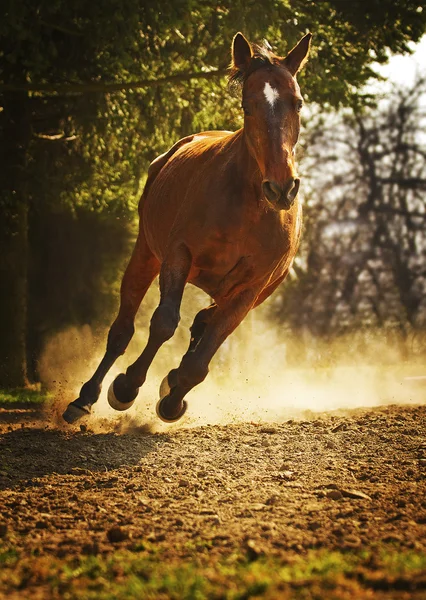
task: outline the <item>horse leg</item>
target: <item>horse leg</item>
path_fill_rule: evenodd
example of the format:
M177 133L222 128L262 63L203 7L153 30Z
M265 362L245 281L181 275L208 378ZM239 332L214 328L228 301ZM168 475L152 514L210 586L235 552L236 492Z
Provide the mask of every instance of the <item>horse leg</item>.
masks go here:
M207 325L217 309L217 305L213 302L211 305L201 310L196 316L190 328L191 335L190 342L187 353L193 352L201 339ZM172 388L177 385L177 378L178 368L176 368L171 370L161 382L159 391L160 399L168 395L171 389Z
M185 285L190 271L192 259L187 247L182 245L172 249L162 264L160 271L160 302L151 319L148 342L140 356L133 364L129 366L125 374L118 375L110 387L108 394L109 403L113 406L119 408L120 404L128 405L133 402L146 379L147 372L155 356L162 345L173 336L180 320L180 306Z
M152 282L159 272L160 266L158 261L152 253L145 240L144 236L140 233L137 240L131 258L124 274L121 286L119 312L109 331L106 352L94 374L82 387L78 399L69 404L63 415L64 420L69 423L73 423L85 415L90 414L91 406L98 400L101 390L102 381L118 357L124 353L134 333L134 319L141 302Z
M185 354L173 378L175 385L171 387L170 392L157 403L157 414L164 422L174 422L181 418L186 410L186 403L184 399L189 391L204 380L208 373L209 364L219 347L241 322L252 307L256 297L252 290L246 290L231 300L224 306L216 307L207 323L201 336L196 346Z

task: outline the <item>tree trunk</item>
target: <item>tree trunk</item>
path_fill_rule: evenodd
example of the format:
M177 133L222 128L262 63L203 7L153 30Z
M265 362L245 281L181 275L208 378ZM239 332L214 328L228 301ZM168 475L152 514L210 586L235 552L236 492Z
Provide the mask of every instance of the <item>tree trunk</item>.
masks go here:
M0 162L1 166L0 183L0 207L2 216L0 234L0 387L7 388L24 386L28 384L27 375L26 339L27 331L27 283L28 233L27 164L27 151L30 138L29 99L27 93L6 93L0 120Z

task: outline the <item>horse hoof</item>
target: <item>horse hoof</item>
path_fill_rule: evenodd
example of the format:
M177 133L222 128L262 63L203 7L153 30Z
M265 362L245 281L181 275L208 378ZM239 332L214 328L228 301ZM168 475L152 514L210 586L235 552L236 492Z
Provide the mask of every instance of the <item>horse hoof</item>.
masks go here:
M160 420L166 423L172 423L176 422L182 418L186 412L188 406L185 400L182 401L182 408L180 412L176 417L170 418L164 413L165 403L167 396L165 396L158 401L156 405L156 413Z
M65 421L70 424L73 424L83 417L87 417L91 414L90 405L84 407L77 405L75 400L74 402L70 403L65 411L62 416Z
M114 385L120 375L110 384L108 391L107 398L109 405L114 409L118 411L124 411L130 408L134 403L137 395L131 400L127 402L123 402L118 399L114 390Z

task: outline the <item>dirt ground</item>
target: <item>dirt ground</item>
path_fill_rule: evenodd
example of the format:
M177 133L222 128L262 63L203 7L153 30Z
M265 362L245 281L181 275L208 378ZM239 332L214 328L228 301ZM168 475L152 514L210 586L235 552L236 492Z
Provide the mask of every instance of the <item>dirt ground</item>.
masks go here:
M45 556L109 555L118 548L137 549L142 539L159 548L166 559L185 559L195 547L199 556L206 554L212 561L245 548L253 557L298 554L319 548L342 550L373 548L382 543L399 550L426 552L426 406L403 407L392 406L369 410L359 409L343 415L330 413L306 420L269 424L252 423L173 430L167 433L155 434L139 428L123 433L115 432L93 433L90 425L60 429L44 423L39 414L30 410L0 410L0 538L11 540L21 556ZM426 573L416 588L426 591ZM20 597L30 598L30 589Z

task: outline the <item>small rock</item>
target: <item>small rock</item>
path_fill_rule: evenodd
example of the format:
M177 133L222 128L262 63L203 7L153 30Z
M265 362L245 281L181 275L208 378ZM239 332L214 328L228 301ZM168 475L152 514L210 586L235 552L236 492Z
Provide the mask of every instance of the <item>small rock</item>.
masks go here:
M112 543L117 543L125 540L129 538L129 534L126 530L119 526L115 526L108 530L107 535L108 540Z
M40 520L36 522L35 527L38 529L44 529L48 528L48 523L45 521Z
M276 505L279 501L279 496L277 495L272 495L266 500L265 504L269 506L272 505Z
M274 427L263 427L259 430L260 432L261 433L274 434L278 433L278 429Z
M422 458L423 459L419 459L419 466L424 467L426 467L426 459Z
M333 434L334 433L335 433L346 429L347 425L343 422L336 426L331 430Z
M288 470L290 465L289 461L285 461L287 462L283 462L279 468L280 471L284 471Z
M404 539L401 535L393 533L391 533L384 537L383 537L381 541L385 543L401 543L405 540Z
M341 489L341 494L345 497L346 497L354 499L362 499L371 500L371 497L364 493L358 490L350 489Z
M316 530L321 528L321 523L318 521L313 521L308 524L308 529L310 529L312 531L316 531Z
M261 523L260 528L261 526L262 531L266 532L270 532L275 529L276 529L276 524L273 522L263 522L265 523Z
M178 486L181 487L189 487L189 481L185 479L181 479L180 481L179 479Z
M215 534L212 539L214 540L221 541L226 541L230 540L230 536L226 534L222 533L217 533L219 534Z
M260 511L265 509L266 507L266 505L262 503L254 503L248 506L249 509L255 511Z
M80 424L80 431L84 433L87 432L87 425L83 424Z
M252 561L257 560L263 553L263 552L255 540L250 539L246 539L245 543L248 559Z
M271 445L269 440L265 438L265 439L262 440L261 445L265 447L269 447Z
M343 497L342 493L338 490L329 490L331 491L327 492L326 497L333 500L339 500L343 498Z
M360 546L361 544L361 540L358 536L352 535L348 535L344 540L343 547L349 549L356 548Z
M329 440L325 443L326 448L330 449L334 449L336 448L336 444L333 441Z

